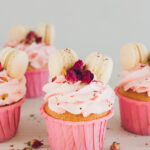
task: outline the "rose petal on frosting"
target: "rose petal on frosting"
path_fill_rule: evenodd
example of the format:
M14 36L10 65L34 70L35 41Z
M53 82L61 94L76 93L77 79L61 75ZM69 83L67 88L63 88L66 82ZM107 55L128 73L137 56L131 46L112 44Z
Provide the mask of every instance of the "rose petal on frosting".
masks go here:
M36 37L35 33L32 31L30 31L27 35L26 39L26 43L30 43L29 44L33 42L34 40L35 42Z
M85 70L87 71L83 72L82 80L80 80L84 83L89 83L93 80L94 76L89 70Z
M73 69L78 70L83 70L83 61L81 60L79 60L74 64Z
M78 79L75 71L73 70L75 69L70 68L72 69L67 70L67 74L65 78L67 79L65 80L72 82L73 83L77 81L78 81Z

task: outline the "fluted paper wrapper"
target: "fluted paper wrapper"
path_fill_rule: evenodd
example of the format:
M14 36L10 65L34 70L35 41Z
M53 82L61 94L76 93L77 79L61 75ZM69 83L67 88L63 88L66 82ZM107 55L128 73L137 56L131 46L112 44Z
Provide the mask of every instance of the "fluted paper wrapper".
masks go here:
M147 102L135 100L125 97L118 93L118 91L119 87L116 87L115 90L117 97L118 95L120 108L121 121L122 127L128 131L136 134L143 135L150 135L150 102Z
M1 106L0 109L0 142L2 142L6 141L14 136L15 136L15 135L17 131L20 119L20 115L21 105L24 101L24 98L23 98L18 102L17 102L14 104L13 104L6 106Z
M93 150L91 149L97 150L101 150L103 145L105 134L107 124L107 120L112 117L113 113L113 110L111 110L109 114L106 116L102 118L91 121L80 122L76 122L66 121L55 119L49 116L44 110L45 104L41 107L41 113L44 117L46 120L47 129L48 139L49 144L51 149L54 150Z
M39 97L44 95L44 92L42 90L43 86L48 82L48 78L49 74L48 69L42 69L40 70L28 71L25 73L26 81L26 88L27 86L26 97L29 98L34 98Z

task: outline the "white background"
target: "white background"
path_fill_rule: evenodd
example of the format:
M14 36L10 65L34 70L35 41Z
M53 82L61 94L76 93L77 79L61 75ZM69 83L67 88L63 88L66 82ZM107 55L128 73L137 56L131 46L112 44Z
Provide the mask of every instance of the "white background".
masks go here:
M81 58L86 57L91 51L98 51L113 58L114 62L114 71L110 83L113 88L118 82L117 74L121 69L119 58L120 47L127 42L143 42L149 49L150 45L149 41L150 39L150 0L77 0L0 0L0 46L2 47L3 43L7 40L7 34L10 27L16 24L23 24L29 26L32 30L39 23L44 22L54 24L56 31L56 36L55 45L57 49L67 48L66 47L74 49ZM8 145L15 144L17 148L24 146L24 142L31 138L39 138L47 140L45 124L39 112L40 105L42 104L42 98L34 100L27 100L23 108L21 121L19 131L15 138L7 142L0 145L0 150L6 150L11 149ZM138 136L129 133L123 130L120 126L119 113L117 101L115 107L116 111L116 115L109 123L110 130L108 130L104 146L104 150L109 150L110 144L115 140L121 143L121 150L146 150L150 149L150 138ZM36 115L37 119L30 119L29 115L33 113ZM34 108L32 105L36 101L37 103ZM39 125L37 120L41 120ZM148 146L144 144L148 142Z

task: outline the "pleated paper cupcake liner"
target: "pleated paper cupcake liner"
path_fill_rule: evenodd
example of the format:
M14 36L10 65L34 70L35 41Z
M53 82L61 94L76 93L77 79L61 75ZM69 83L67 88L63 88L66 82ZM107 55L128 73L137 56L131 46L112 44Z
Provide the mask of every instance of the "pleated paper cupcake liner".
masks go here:
M118 93L118 88L120 87L116 87L115 90L117 97L118 95L120 108L121 119L121 123L123 128L130 132L141 135L150 135L150 102L147 102L135 100L125 97Z
M27 88L26 95L27 98L34 98L39 97L44 95L44 92L42 90L43 86L48 82L48 75L49 77L48 69L40 69L42 70L27 71L25 75L27 83L26 84Z
M107 124L107 120L111 118L113 114L113 108L108 115L102 118L91 121L81 122L76 122L66 121L55 119L49 116L44 110L45 104L41 107L41 114L43 115L46 120L47 129L48 139L49 144L51 149L54 150L101 150L103 145L105 134Z
M1 106L0 109L0 142L3 142L8 140L14 136L15 136L15 135L17 131L20 119L20 115L21 105L24 101L24 98L23 98L18 102L17 102L14 104L13 104L6 106Z

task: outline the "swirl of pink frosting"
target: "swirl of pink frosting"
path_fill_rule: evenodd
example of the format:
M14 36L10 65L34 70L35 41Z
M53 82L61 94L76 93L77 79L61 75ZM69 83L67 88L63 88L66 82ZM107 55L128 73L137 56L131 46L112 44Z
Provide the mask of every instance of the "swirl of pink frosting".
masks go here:
M39 69L43 67L48 64L48 59L51 52L55 49L54 46L49 46L44 43L38 43L40 44L35 43L35 42L29 45L25 44L24 42L10 41L6 43L5 42L4 47L12 47L20 50L24 50L28 55L30 64L31 66L37 69Z
M140 93L144 93L146 92L150 98L150 66L149 66L145 64L141 64L136 67L136 68L131 71L125 71L120 74L121 77L123 78L120 84L124 89L126 91L130 89L135 92Z
M8 76L6 71L4 70L0 72L0 106L7 105L7 104L11 104L18 101L22 98L23 98L26 92L26 85L25 87L26 81L25 77L22 77L22 78L18 80L19 79L12 78Z
M81 114L85 117L93 113L100 114L110 110L111 109L114 102L115 95L113 90L107 85L105 85L101 82L94 80L89 84L84 84L79 81L73 84L69 84L66 80L64 76L56 76L58 77L50 78L48 83L43 87L43 91L47 92L44 98L48 102L48 106L49 108L57 113L62 114L66 112L66 111L71 113L74 114Z

